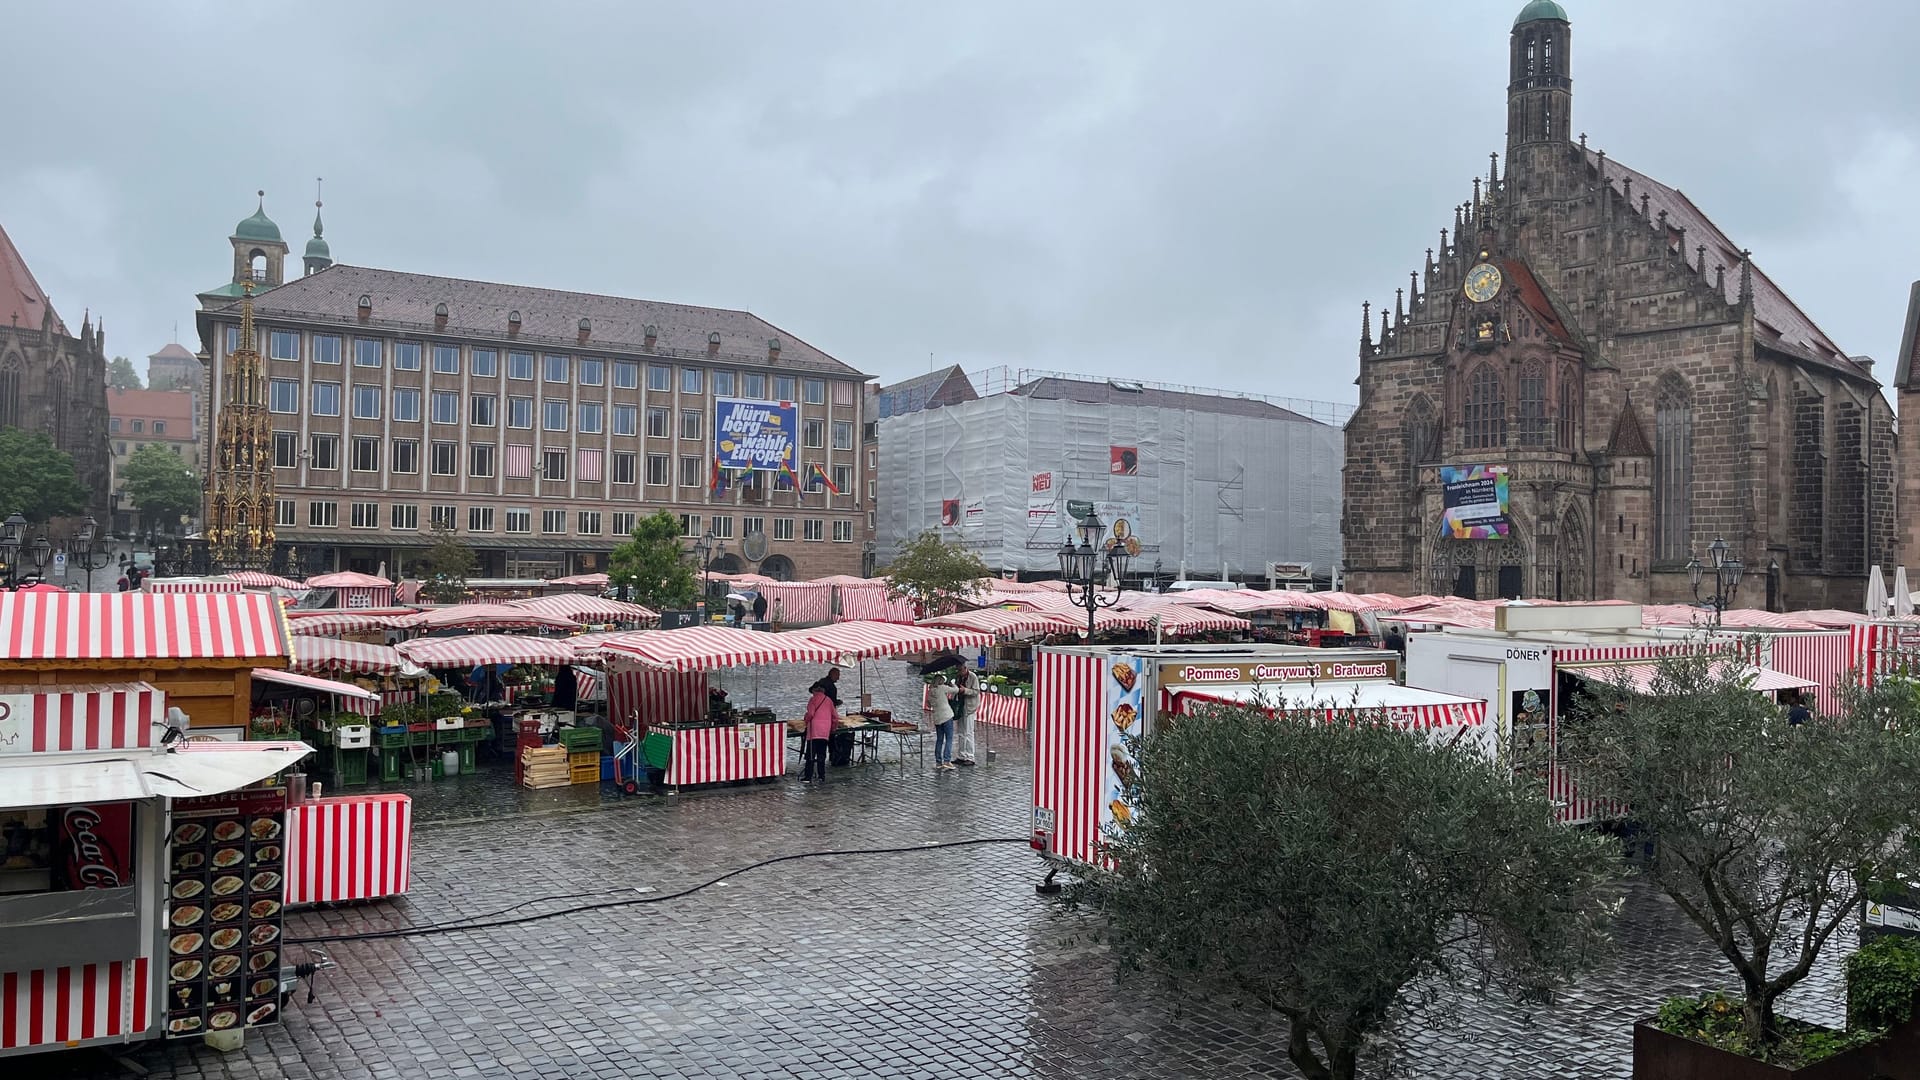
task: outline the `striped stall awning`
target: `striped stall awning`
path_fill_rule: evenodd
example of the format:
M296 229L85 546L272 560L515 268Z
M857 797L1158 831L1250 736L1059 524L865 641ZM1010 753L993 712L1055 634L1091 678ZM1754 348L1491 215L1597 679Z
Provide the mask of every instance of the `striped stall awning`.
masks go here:
M567 665L573 662L575 655L573 647L565 641L520 635L482 634L456 637L418 639L402 643L396 647L400 654L419 666L429 668L468 668L484 665L502 664Z
M1228 632L1251 630L1250 620L1231 615L1207 611L1178 604L1169 604L1164 606L1147 610L1160 617L1162 632L1173 637L1194 633L1223 631Z
M881 622L844 622L778 636L801 638L836 652L840 656L851 659L866 659L923 654L954 650L991 647L995 639L994 633L953 627L907 626Z
M148 683L133 683L65 686L23 685L0 686L0 732L18 731L19 739L0 744L0 755L90 750L133 749L152 746L155 726L163 722L164 694Z
M1197 589L1183 592L1167 594L1167 599L1184 605L1206 607L1234 614L1303 610L1324 610L1327 604L1306 591L1276 590L1262 591L1246 590Z
M925 619L919 625L951 627L988 633L1001 637L1033 633L1043 634L1068 633L1080 629L1082 625L1065 616L1042 611L995 608L984 608Z
M1657 659L1625 662L1563 665L1561 670L1606 686L1641 695L1649 695L1659 690L1661 669ZM1737 672L1730 670L1731 660L1712 664L1709 679L1736 678L1748 688L1761 693L1773 693L1781 690L1811 688L1820 685L1813 680L1768 668L1742 664Z
M405 674L412 666L396 649L386 646L297 634L293 639L294 658L288 670L302 673L357 674L382 675Z
M279 603L270 595L255 593L154 594L131 592L63 594L0 593L0 655L17 660L175 659L257 659L290 657L289 636Z
M235 593L243 591L244 587L242 583L229 577L215 578L147 578L141 582L141 591L156 594Z
M245 588L258 589L280 588L292 591L302 591L307 587L303 584L281 576L258 571L234 571L225 575L228 579L238 582Z
M702 626L670 630L637 631L604 640L598 646L599 654L610 659L636 662L677 671L705 671L728 667L792 663L833 663L839 655L807 640L799 633L774 634L721 626Z
M509 601L506 605L583 624L594 623L658 623L658 613L642 605L604 598L585 593L568 593Z
M808 582L760 582L751 584L769 603L769 620L789 624L816 624L829 622L832 617L833 586L824 583Z
M489 630L512 629L578 629L578 623L571 619L504 603L481 603L457 604L390 618L386 622L389 627L426 632L451 629L480 629Z
M605 573L590 573L549 579L547 584L560 586L606 588L610 583L609 575Z
M1245 685L1210 687L1203 690L1182 689L1171 696L1177 712L1192 704L1249 705L1274 712L1325 711L1329 718L1337 718L1351 711L1365 715L1379 714L1390 723L1411 729L1426 729L1455 725L1478 725L1485 722L1485 701L1390 683L1358 683L1324 682L1300 686L1274 685L1253 686Z
M404 611L383 613L348 610L329 610L309 613L289 612L287 618L290 631L296 635L310 635L329 636L348 633L361 633L391 629L391 618L415 614L409 609Z
M296 672L270 669L255 669L252 674L255 679L306 690L330 694L346 699L376 702L380 700L380 694L351 684Z
M884 583L876 584L835 586L836 605L839 618L850 621L866 620L900 623L912 623L916 617L916 606L911 599L890 597Z
M306 583L307 588L394 588L394 583L387 579L355 572L346 571L326 574L309 578Z

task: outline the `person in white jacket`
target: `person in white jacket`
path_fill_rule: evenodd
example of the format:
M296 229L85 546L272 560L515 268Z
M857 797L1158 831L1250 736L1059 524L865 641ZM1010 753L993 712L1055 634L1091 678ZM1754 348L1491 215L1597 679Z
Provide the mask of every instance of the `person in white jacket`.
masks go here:
M954 770L953 758L954 740L954 713L953 702L958 690L948 680L944 673L935 674L933 682L929 686L932 721L936 737L935 746L936 770Z
M955 742L953 762L956 766L975 766L974 718L977 713L980 693L978 677L970 667L962 665L958 670L957 696L954 709L955 715Z

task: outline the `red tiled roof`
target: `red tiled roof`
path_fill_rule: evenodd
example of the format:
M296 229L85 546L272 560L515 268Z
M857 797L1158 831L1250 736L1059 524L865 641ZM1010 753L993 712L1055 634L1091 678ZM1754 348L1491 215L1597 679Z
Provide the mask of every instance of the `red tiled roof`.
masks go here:
M169 343L157 352L149 355L149 359L197 360L196 355L177 343Z
M51 300L39 285L3 227L0 227L0 325L11 325L38 330L47 312L51 310ZM66 328L55 311L52 326L57 334L67 335Z
M1729 304L1738 301L1741 249L1683 193L1609 157L1606 181L1617 191L1625 192L1624 182L1630 179L1633 187L1632 204L1637 211L1641 195L1647 196L1648 215L1656 219L1664 209L1670 229L1685 229L1686 261L1694 266L1697 247L1703 244L1708 250L1706 274L1711 275L1716 264L1726 267L1725 292ZM1754 311L1761 344L1858 375L1869 374L1849 357L1794 303L1776 283L1755 265L1752 271L1754 291ZM1600 160L1597 152L1587 151L1588 164L1597 167Z
M107 395L110 416L116 418L159 420L179 423L178 436L184 438L191 435L194 416L194 395L185 392L121 389L112 389Z

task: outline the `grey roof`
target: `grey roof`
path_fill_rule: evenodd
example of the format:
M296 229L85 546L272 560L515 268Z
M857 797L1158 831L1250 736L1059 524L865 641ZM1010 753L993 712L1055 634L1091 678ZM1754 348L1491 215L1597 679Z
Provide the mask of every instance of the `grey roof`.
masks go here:
M877 416L882 418L913 413L924 410L936 395L954 379L959 378L966 386L966 391L959 400L976 400L978 395L958 364L947 367L880 388L877 392Z
M149 354L149 359L191 360L198 362L197 356L193 353L177 343L170 343L154 354Z
M1920 281L1915 281L1911 288L1909 306L1904 327L1894 384L1902 388L1912 388L1912 376L1915 365L1920 363Z
M1120 390L1112 382L1044 377L1016 386L1010 393L1038 399L1052 399L1101 404L1129 405L1313 423L1319 423L1306 416L1254 397L1174 391L1145 386L1138 390Z
M720 333L719 358L736 363L767 364L769 340L781 341L779 366L864 377L860 372L750 312L677 304L337 264L325 270L289 281L253 298L257 318L291 317L358 324L358 299L365 294L372 302L369 324L385 330L508 340L509 312L518 311L522 320L515 338L539 347L576 349L580 319L591 320L587 348L693 358L705 357L710 333ZM444 329L435 326L435 309L445 303L449 315ZM651 349L644 344L647 325L658 327L658 338ZM219 309L237 314L238 302Z

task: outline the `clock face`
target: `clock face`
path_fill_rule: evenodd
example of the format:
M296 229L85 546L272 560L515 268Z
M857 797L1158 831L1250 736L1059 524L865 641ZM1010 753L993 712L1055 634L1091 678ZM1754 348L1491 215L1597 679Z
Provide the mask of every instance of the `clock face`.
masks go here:
M1476 303L1484 303L1498 294L1503 282L1501 271L1495 266L1485 262L1474 265L1468 272L1464 284L1464 294L1470 300Z

